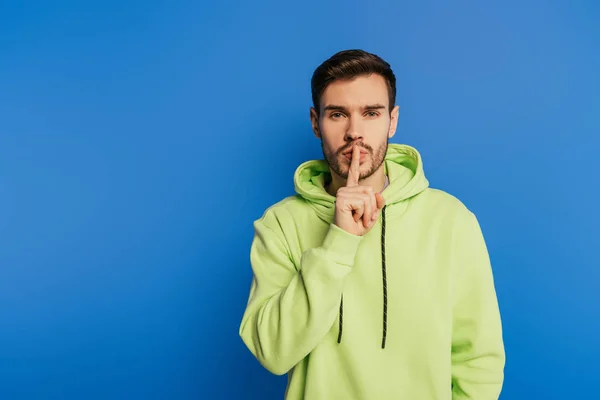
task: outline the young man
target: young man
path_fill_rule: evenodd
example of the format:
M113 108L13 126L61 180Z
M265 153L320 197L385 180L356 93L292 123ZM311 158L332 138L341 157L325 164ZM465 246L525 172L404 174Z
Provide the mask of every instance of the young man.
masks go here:
M289 373L285 399L334 400L387 400L498 399L502 386L505 360L501 322L489 258L478 220L457 198L429 187L418 151L407 145L387 144L396 131L399 108L395 105L396 79L388 63L375 55L359 50L338 52L316 69L312 78L313 106L309 112L315 136L320 139L325 160L308 161L299 166L294 175L296 195L271 206L254 225L255 233L250 256L254 277L246 310L240 326L240 335L247 347L266 369L277 375Z

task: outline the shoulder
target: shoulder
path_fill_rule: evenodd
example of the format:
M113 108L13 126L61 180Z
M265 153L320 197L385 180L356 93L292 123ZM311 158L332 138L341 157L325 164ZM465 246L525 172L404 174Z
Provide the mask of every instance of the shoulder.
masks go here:
M419 195L415 200L423 218L434 221L438 224L443 225L452 230L461 229L472 229L479 224L477 217L467 204L454 195L443 190L432 188L428 188Z
M472 213L465 203L455 196L445 191L434 188L427 188L419 197L419 201L427 204L425 205L432 208L432 209L457 215L467 215Z
M254 224L264 225L273 228L280 227L286 223L284 221L292 220L299 212L308 207L305 200L298 195L293 195L287 197L268 207L259 218L255 220Z

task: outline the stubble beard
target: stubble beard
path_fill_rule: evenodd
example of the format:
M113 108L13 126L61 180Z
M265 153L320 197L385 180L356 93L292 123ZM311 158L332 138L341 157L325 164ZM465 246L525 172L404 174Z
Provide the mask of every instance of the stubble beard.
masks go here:
M332 171L343 179L347 179L349 171L350 164L342 153L351 148L351 144L342 147L336 151L326 150L323 141L321 138L321 145L324 157ZM389 141L386 139L384 143L379 148L375 150L370 146L365 144L360 144L360 148L367 150L368 154L368 158L371 162L371 168L367 171L361 171L359 178L361 180L367 179L377 171L384 161L388 148ZM344 163L339 161L344 158Z

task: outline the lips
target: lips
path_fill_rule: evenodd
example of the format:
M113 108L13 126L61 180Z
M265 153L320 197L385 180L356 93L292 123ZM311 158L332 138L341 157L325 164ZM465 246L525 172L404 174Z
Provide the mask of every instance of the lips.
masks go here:
M352 148L348 150L347 150L342 153L344 156L351 157L352 153L353 153L353 149ZM360 152L361 156L364 155L368 154L368 151L362 148L360 148Z

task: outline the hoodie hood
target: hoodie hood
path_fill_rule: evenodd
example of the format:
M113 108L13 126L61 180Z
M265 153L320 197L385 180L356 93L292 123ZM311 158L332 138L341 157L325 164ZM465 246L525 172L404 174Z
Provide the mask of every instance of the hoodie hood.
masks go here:
M389 179L389 185L382 193L387 206L404 201L420 193L429 187L429 183L424 174L421 156L416 149L408 145L389 143L384 163L384 170ZM296 170L294 177L294 182L296 193L312 205L320 217L327 219L333 216L335 207L335 197L325 191L325 183L331 180L331 175L328 163L324 160L312 160L303 163Z

